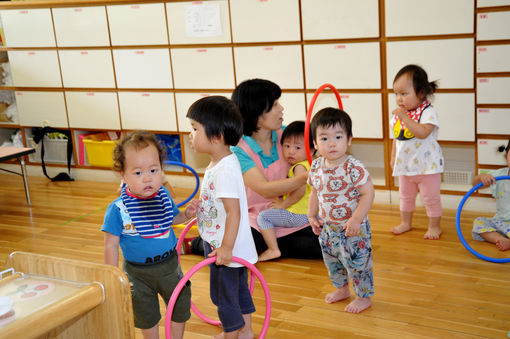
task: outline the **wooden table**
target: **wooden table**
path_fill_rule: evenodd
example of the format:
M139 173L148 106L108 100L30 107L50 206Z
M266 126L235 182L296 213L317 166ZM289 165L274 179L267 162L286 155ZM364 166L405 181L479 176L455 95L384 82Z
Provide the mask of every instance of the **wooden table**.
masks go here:
M27 202L28 206L31 206L31 202L30 197L29 190L26 173L26 168L25 163L24 156L35 152L34 148L7 147L6 147L0 146L0 162L6 161L12 159L18 159L20 163L21 169L21 173L16 172L5 169L0 168L2 170L14 174L22 176L24 184L26 197Z

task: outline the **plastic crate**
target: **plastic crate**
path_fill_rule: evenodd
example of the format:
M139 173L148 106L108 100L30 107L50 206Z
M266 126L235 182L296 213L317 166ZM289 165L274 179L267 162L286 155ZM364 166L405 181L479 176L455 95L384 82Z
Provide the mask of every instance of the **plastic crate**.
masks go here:
M44 136L44 140L45 154L44 159L45 163L52 163L67 164L67 147L68 139L50 139L46 136ZM35 153L29 154L29 162L41 162L41 141L37 144L33 144L33 138L27 138L27 146L35 148ZM74 159L72 158L70 162L74 164Z
M85 138L84 137L83 141L85 148L89 165L94 166L111 168L113 165L113 160L112 156L113 154L113 150L117 141L106 140L100 141L93 140Z
M181 148L180 139L179 135L165 134L156 134L156 136L159 141L166 149L166 153L168 160L182 162L182 153Z

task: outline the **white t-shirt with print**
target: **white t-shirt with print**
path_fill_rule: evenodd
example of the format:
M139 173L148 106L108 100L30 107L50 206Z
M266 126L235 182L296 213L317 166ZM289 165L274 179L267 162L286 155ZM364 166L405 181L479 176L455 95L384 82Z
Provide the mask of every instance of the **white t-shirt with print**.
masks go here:
M396 144L395 163L393 172L393 176L397 176L404 175L409 176L442 173L444 170L444 161L441 148L437 141L439 125L439 118L437 113L433 107L429 106L422 112L420 124L431 124L435 126L432 132L424 139L415 138L407 140L396 140Z
M208 167L205 172L201 187L200 197L201 201L197 216L197 222L200 234L203 240L204 240L216 248L220 248L224 236L225 228L226 214L221 198L230 198L239 199L240 211L240 223L232 254L236 257L241 258L253 264L257 262L258 258L250 227L245 188L240 165L235 154L230 154L222 159L213 167ZM228 267L241 267L242 265L232 262Z

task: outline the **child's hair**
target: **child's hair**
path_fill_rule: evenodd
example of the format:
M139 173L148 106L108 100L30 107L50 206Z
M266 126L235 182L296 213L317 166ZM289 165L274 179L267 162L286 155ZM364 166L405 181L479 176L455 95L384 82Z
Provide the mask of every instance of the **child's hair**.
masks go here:
M402 76L406 74L412 78L414 90L417 95L421 95L426 98L427 97L435 92L438 86L436 81L429 82L427 73L423 68L417 65L411 64L403 67L396 75L394 79L393 83Z
M270 111L275 101L279 99L281 95L281 90L278 85L268 80L260 79L250 79L239 84L234 91L231 98L237 106L238 106L243 118L243 134L249 136L258 130L257 123L259 116L266 112Z
M501 152L505 152L506 155L509 152L510 148L510 139L509 139L507 144L505 148L505 145L502 145L498 147L498 151Z
M294 121L287 126L286 126L282 134L280 142L282 146L284 142L287 138L294 137L303 137L304 139L305 126L305 122L303 121ZM314 149L313 140L311 137L311 132L310 134L309 143L310 149Z
M322 109L315 114L311 122L311 127L312 137L316 142L316 132L318 127L322 127L326 128L331 127L338 125L344 129L348 138L352 138L352 122L350 116L344 111L336 108L328 107Z
M237 106L229 99L223 96L209 96L198 100L191 105L187 113L186 117L194 120L204 126L205 132L209 140L216 137L219 138L223 137L226 145L235 146L239 141L242 135L242 117Z
M160 143L154 134L144 130L136 130L131 133L122 137L116 145L113 151L113 169L117 171L123 171L125 167L125 152L127 147L133 147L137 150L143 149L151 145L154 145L158 151L160 163L161 165L166 155L165 149Z

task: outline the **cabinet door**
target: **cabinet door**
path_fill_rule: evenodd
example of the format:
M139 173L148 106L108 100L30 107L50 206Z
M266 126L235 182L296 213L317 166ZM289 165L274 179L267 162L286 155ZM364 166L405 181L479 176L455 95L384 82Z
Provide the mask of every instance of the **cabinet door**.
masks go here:
M303 40L326 39L339 39L354 38L379 37L379 5L377 0L356 1L342 0L321 0L319 6L317 0L301 0L301 6L303 33Z
M300 45L292 45L288 46L268 46L246 47L238 47L234 48L236 77L238 83L248 79L257 78L261 78L270 80L278 84L281 88L298 89L304 88L303 79L302 54Z
M197 49L193 48L171 49L172 66L174 77L174 87L186 89L203 89L207 88L222 89L234 88L234 78L233 67L232 48L203 48Z
M113 50L113 54L115 66L115 70L118 88L172 88L172 76L170 66L170 56L169 51L166 47L165 49L123 49Z
M468 39L446 39L434 40L387 42L387 87L392 89L394 77L401 68L408 64L417 64L423 67L428 75L429 81L439 80L439 88L473 88L474 70L474 40L470 38Z
M176 93L175 96L176 103L178 124L179 128L179 132L191 132L191 125L188 118L186 118L186 115L190 106L196 101L204 97L207 97L213 95L218 95L230 98L232 94L227 92L219 93L212 93L208 92L206 93Z
M510 0L477 0L477 7L480 8L486 7L503 6L510 6Z
M75 92L67 91L65 93L68 110L69 124L71 128L94 129L100 128L104 129L119 130L120 128L119 110L118 109L117 94L113 92Z
M2 25L4 30L5 40L4 44L9 47L47 47L56 46L52 20L51 17L50 9L26 9L4 10L0 11Z
M498 147L502 145L507 145L508 139L479 139L477 144L478 156L478 164L491 165L506 165L506 160L503 152L498 152Z
M306 87L312 89L317 88L326 83L329 83L338 88L345 88L354 89L365 88L372 89L381 88L380 67L380 54L379 43L373 43L326 44L320 45L304 45L306 81Z
M477 40L499 40L510 39L510 11L501 12L479 13L477 16Z
M153 4L107 5L108 19L112 44L113 46L124 45L164 45L168 44L168 37L166 25L164 3L155 3Z
M510 109L506 108L477 108L477 133L482 134L500 134L505 135L509 134L510 130Z
M477 72L510 72L510 45L489 45L485 46L477 46Z
M424 2L417 0L385 0L386 28L386 36L407 36L430 35L450 34L473 33L473 25L474 7L473 0L451 0L447 1L439 0L431 0ZM418 15L409 15L409 13L414 13ZM452 13L455 13L454 18L452 18Z
M48 125L52 127L63 128L69 128L63 92L22 91L16 91L16 102L19 114L20 125L25 126L39 126Z
M344 93L340 94L343 106L343 110L348 113L352 121L352 132L354 138L383 138L382 115L382 108L381 95L369 93ZM317 97L313 110L313 115L322 108L329 107L338 108L338 102L335 95L330 93L323 93ZM314 94L308 94L308 102L310 102Z
M510 104L510 91L508 90L510 87L510 77L494 77L490 78L477 78L477 104Z
M218 1L200 1L178 2L167 2L166 7L168 23L168 28L171 44L194 44L217 43L231 43L230 22L228 3L226 0L220 0Z
M230 0L230 4L232 27L233 42L261 42L284 41L300 41L300 29L299 4L298 0L267 0L263 1L257 0Z
M59 52L62 69L62 74L64 87L69 87L84 88L88 87L95 88L115 88L115 82L114 78L112 58L110 50L101 49L95 50L63 50Z
M283 92L279 99L279 103L284 107L283 115L284 113L283 119L284 117L283 125L287 125L294 121L299 120L306 121L306 112L307 110L305 100L305 93L293 93Z
M59 64L58 62L57 51L45 50L20 50L18 51L7 51L8 55L13 82L13 86L24 87L62 87Z
M160 131L177 131L177 126L174 101L174 97L172 93L136 92L118 92L122 124L123 129L142 129Z
M57 40L57 45L62 47L73 46L109 46L110 44L105 8L104 6L99 6L95 7L82 7L60 8L52 8Z

